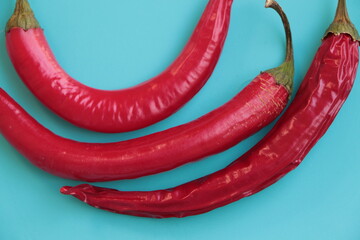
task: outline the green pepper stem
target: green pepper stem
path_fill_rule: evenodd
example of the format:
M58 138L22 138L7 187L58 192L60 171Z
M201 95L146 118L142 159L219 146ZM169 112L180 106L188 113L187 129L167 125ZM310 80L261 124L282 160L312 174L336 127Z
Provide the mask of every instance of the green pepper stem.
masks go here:
M351 23L348 13L346 4L346 0L339 0L335 17L334 21L340 21L348 23Z
M360 38L358 32L355 27L352 23L349 16L347 9L346 2L346 0L338 0L338 5L335 17L333 22L327 30L325 34L325 38L329 33L332 33L336 35L343 33L351 35L351 36L354 40L355 41L360 41Z
M24 30L28 30L32 28L40 28L40 26L34 15L29 3L27 0L17 0L16 3L15 9L13 14L9 20L6 26L6 32L8 32L13 28L23 28Z
M286 15L279 4L274 0L266 0L266 4L265 7L274 9L280 16L282 20L286 35L286 55L284 63L280 66L276 68L265 71L272 75L276 79L277 83L283 85L288 89L291 94L292 90L294 75L294 61L293 44L291 31L290 24Z
M286 56L285 61L293 61L293 51L292 36L290 26L290 24L286 15L279 4L276 1L272 0L266 0L266 4L265 7L274 9L280 16L283 23L286 35L286 45L287 43L286 50Z

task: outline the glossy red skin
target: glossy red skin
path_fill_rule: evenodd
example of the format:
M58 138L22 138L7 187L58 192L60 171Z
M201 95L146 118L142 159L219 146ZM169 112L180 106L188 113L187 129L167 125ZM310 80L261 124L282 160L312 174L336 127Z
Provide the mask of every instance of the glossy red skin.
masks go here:
M90 205L113 212L137 216L158 218L175 217L184 217L204 213L233 202L256 193L276 182L282 177L300 164L306 155L326 131L336 116L351 90L356 74L359 58L358 43L352 40L350 36L342 34L338 36L331 35L324 40L292 104L269 134L253 148L226 168L213 174L171 189L148 192L121 192L116 190L96 187L89 185L81 185L73 188L64 186L61 191L65 194L70 194Z
M139 85L126 89L111 91L95 89L82 84L71 77L63 70L56 60L46 40L42 29L32 29L25 31L21 28L13 28L6 35L6 45L11 60L19 76L36 97L49 108L64 119L80 127L95 131L109 133L125 132L140 129L165 119L174 113L193 97L203 86L211 75L220 56L228 31L231 8L233 0L210 0L191 38L178 58L163 72L159 75Z
M147 136L121 142L101 144L95 143L83 143L74 141L57 136L39 124L30 116L8 95L0 89L0 132L13 146L35 165L44 170L60 177L91 182L96 181L105 181L134 178L157 173L172 169L184 164L221 152L235 145L264 127L274 120L285 107L289 97L287 89L281 85L276 84L275 80L269 73L262 73L229 102L200 118L189 123Z

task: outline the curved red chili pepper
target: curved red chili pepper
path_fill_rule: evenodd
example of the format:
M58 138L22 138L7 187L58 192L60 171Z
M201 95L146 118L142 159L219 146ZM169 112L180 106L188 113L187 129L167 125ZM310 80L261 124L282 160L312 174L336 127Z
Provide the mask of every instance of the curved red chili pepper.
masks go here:
M118 213L146 217L162 218L171 217L183 217L203 213L225 205L254 194L274 183L290 171L296 168L302 161L306 155L326 131L336 116L351 90L356 74L359 58L358 42L353 40L359 38L349 20L347 26L339 32L332 26L329 31L316 55L314 60L292 104L268 135L253 148L226 168L213 174L171 189L147 192L121 192L116 190L96 187L89 185L82 185L75 187L65 187L61 189L63 194L69 194L95 207ZM338 14L345 10L345 1L340 0ZM269 6L279 10L278 3L268 0ZM339 23L335 21L333 26Z
M192 98L203 86L209 78L215 67L221 53L227 34L229 25L231 8L233 0L210 0L192 36L184 49L177 59L161 74L139 85L126 89L111 91L95 89L82 84L71 77L63 70L56 60L46 40L43 32L35 18L27 0L17 0L15 11L7 26L6 41L8 53L17 73L26 85L39 100L58 115L77 126L100 132L112 133L136 130L153 124L170 116Z
M282 111L287 103L293 79L293 55L290 28L286 21L287 49L286 60L280 67L263 72L229 102L200 118L187 124L143 137L122 142L102 144L92 143L82 143L59 137L43 127L32 118L12 99L4 91L0 90L0 132L8 141L36 166L48 172L61 177L87 181L106 181L139 177L172 169L179 166L223 151L235 145L264 127L274 120Z

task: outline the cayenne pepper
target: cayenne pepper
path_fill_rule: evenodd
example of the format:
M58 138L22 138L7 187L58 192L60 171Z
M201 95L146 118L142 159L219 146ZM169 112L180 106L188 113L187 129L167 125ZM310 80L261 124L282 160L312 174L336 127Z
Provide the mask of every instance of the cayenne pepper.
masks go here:
M17 0L14 13L6 26L6 44L8 53L15 69L24 83L41 102L57 114L68 121L80 127L99 132L114 133L131 131L146 127L167 118L178 110L194 96L204 85L211 75L221 54L228 31L233 0L210 0L191 38L178 58L161 74L143 83L131 88L112 91L101 90L92 88L80 83L67 74L60 66L47 42L43 31L35 18L27 0Z
M69 194L94 207L117 213L146 217L160 218L175 217L184 217L204 213L254 194L273 184L300 164L311 149L324 134L332 123L351 90L355 79L359 60L359 35L348 17L345 0L340 0L334 22L330 27L292 104L268 135L254 147L226 168L215 173L199 179L171 189L146 192L122 192L112 189L101 188L88 185L82 185L75 187L63 187L60 191L64 194ZM279 6L275 1L267 0L267 7L272 7L283 15Z
M287 20L284 24L286 32L287 46L285 62L279 67L263 72L231 100L222 106L192 122L157 133L135 139L114 143L84 143L74 141L57 136L39 124L30 116L4 91L0 89L0 132L12 145L36 166L52 174L65 178L92 182L97 181L105 181L136 178L169 170L190 162L199 160L208 156L222 152L258 131L273 121L284 109L289 99L293 83L294 69L292 42L290 27Z

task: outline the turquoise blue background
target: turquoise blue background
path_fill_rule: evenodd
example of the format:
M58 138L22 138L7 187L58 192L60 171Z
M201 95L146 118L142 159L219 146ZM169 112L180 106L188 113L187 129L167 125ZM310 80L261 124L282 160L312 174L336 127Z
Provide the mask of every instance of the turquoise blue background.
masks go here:
M269 188L256 195L203 215L180 219L157 220L118 215L92 208L77 200L59 193L59 188L64 185L76 185L81 183L52 176L34 167L0 136L0 240L117 239L131 240L194 239L299 240L360 240L360 152L359 148L360 122L360 77L358 77L351 95L328 132L310 153L300 167ZM180 52L193 30L207 2L203 0L136 0L128 1L108 0L104 1L86 0L31 0L32 6L61 65L78 80L93 87L105 89L125 88L140 83L162 71ZM0 86L10 93L27 111L45 126L61 136L83 141L96 142L107 142L124 140L163 130L192 120L223 104L238 92L261 71L281 64L284 54L284 32L278 15L272 10L265 9L263 0L234 0L230 30L221 59L213 75L202 91L182 109L171 117L151 127L131 133L110 135L91 132L77 128L54 115L40 104L23 85L13 69L6 52L3 33L0 38ZM289 16L293 31L296 63L295 89L297 89L308 68L319 45L323 33L333 18L337 0L278 0ZM102 183L96 185L126 190L148 190L172 187L221 169L237 158L265 135L269 127L251 138L223 153L169 172L134 180ZM360 0L347 0L352 21L360 28ZM1 2L0 25L4 26L13 9L15 0Z

